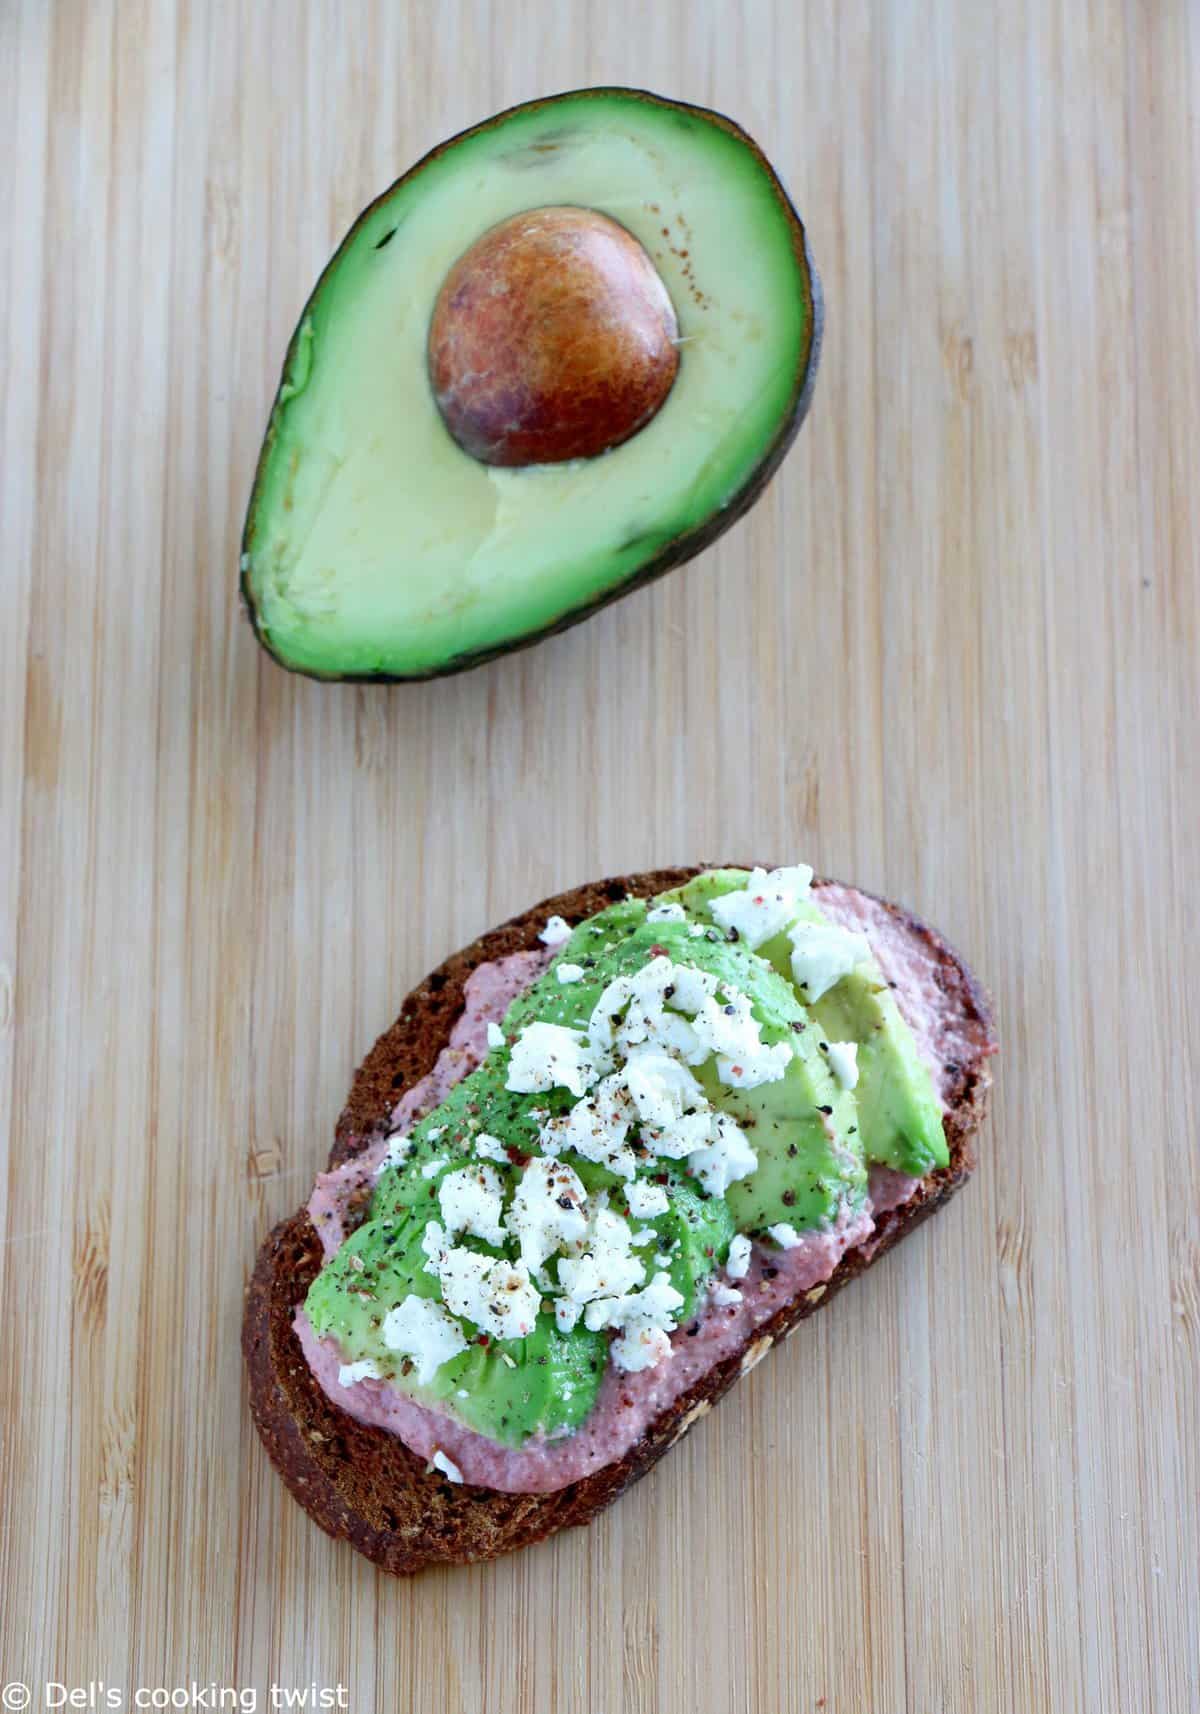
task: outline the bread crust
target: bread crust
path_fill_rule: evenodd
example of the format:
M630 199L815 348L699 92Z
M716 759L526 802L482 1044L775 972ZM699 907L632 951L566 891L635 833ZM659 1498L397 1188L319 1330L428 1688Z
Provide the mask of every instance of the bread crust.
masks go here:
M390 1573L408 1575L432 1563L465 1563L499 1557L569 1526L585 1524L649 1469L769 1349L949 1199L975 1167L974 1137L984 1117L990 1085L989 1059L996 1047L989 1000L966 965L935 931L898 905L884 907L932 956L942 992L964 1021L973 1052L956 1066L945 1118L950 1164L928 1176L910 1201L879 1217L870 1251L849 1250L827 1283L779 1310L743 1350L718 1364L658 1418L624 1458L555 1493L524 1495L450 1483L386 1430L356 1422L331 1402L310 1372L292 1327L293 1316L322 1262L321 1244L304 1208L275 1228L260 1251L247 1291L242 1336L253 1418L264 1446L291 1493L322 1528L351 1544ZM380 1037L359 1068L336 1130L329 1166L351 1158L376 1134L404 1090L430 1070L463 1006L465 980L477 964L537 945L537 935L551 913L575 923L630 894L647 897L680 885L706 868L737 865L708 865L643 872L588 884L541 902L450 957L409 994L393 1026Z

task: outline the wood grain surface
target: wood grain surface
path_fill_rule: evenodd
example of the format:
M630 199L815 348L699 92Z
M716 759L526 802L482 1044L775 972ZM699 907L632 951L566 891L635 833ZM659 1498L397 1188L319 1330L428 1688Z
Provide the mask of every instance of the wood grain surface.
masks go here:
M1192 1712L1200 1705L1200 1178L1196 898L1200 891L1200 7L1183 0L670 3L340 3L0 3L0 999L0 1180L2 1677L33 1686L187 1687L346 1686L349 1707L507 1714L778 1710ZM355 1064L424 970L493 921L583 877L738 851L798 859L910 902L958 942L995 993L1005 1049L979 1177L950 1209L804 1330L598 1525L497 1565L394 1583L319 1533L280 1488L251 1431L237 1345L242 1290L258 1241L306 1195ZM459 679L393 690L321 686L287 676L258 651L234 597L240 519L284 344L320 266L357 209L435 141L513 100L591 82L633 82L729 110L772 154L805 216L828 296L827 342L812 417L760 507L702 560L562 637Z

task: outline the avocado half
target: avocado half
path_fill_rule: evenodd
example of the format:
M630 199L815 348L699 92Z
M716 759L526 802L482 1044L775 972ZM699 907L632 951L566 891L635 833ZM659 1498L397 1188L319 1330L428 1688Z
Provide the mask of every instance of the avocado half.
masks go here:
M290 344L256 472L242 545L241 588L257 638L284 667L319 678L396 681L456 672L559 630L702 551L750 507L780 463L806 414L817 370L823 318L821 291L800 219L766 157L740 127L723 115L634 89L594 88L538 100L504 112L438 146L362 213L321 276ZM430 384L427 347L438 292L459 259L487 232L522 211L563 206L606 214L640 242L667 289L677 320L679 362L669 393L645 426L599 456L505 468L479 461L452 439Z

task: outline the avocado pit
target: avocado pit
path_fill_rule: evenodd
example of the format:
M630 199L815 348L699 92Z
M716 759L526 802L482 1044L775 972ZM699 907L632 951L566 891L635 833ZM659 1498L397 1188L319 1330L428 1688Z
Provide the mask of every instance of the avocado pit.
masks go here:
M428 340L429 379L445 426L461 448L482 463L509 468L595 457L625 442L652 419L670 393L678 368L678 325L670 296L648 253L633 235L613 219L585 207L553 206L522 212L485 231L451 268L436 299Z

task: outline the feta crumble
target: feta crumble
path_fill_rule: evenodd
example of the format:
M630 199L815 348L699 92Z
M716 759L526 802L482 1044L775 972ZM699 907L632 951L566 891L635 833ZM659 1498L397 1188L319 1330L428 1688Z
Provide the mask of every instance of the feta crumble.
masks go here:
M751 1088L781 1079L793 1055L791 1044L784 1040L769 1046L761 1040L761 1027L753 1016L748 996L724 983L719 997L707 996L693 1023L697 1035L708 1051L717 1054L717 1076L729 1086Z
M585 1310L585 1324L592 1332L611 1327L618 1335L609 1348L615 1367L632 1372L656 1366L671 1355L669 1335L677 1325L675 1318L685 1299L671 1284L669 1276L665 1271L656 1274L650 1284L641 1291L592 1301Z
M754 869L745 888L713 899L710 907L713 918L726 932L734 935L752 951L784 930L796 917L798 903L809 894L813 871L806 864L767 872L759 867Z
M614 1298L641 1284L645 1278L645 1267L641 1260L631 1254L632 1235L627 1222L608 1208L597 1198L593 1203L585 1235L578 1246L576 1256L563 1258L558 1265L558 1284L568 1298L580 1306L602 1297Z
M687 914L682 904L676 901L667 901L650 907L646 914L646 922L685 922Z
M564 1334L572 1332L576 1326L582 1314L582 1306L565 1297L560 1297L554 1301L554 1314L557 1327Z
M391 1167L402 1164L411 1152L413 1145L413 1140L410 1134L404 1133L389 1137L386 1151L383 1156L378 1171L381 1173Z
M459 1324L442 1303L411 1294L385 1316L381 1331L386 1348L413 1359L418 1385L428 1385L442 1365L468 1348L468 1343Z
M459 1484L463 1483L463 1475L458 1466L439 1448L434 1451L431 1461L431 1467L441 1471L451 1483Z
M664 1053L651 1049L632 1053L623 1069L622 1076L642 1124L665 1127L705 1101L703 1090L686 1066Z
M603 1165L623 1179L633 1179L637 1160L625 1141L636 1116L628 1090L619 1074L610 1074L599 1082L589 1096L578 1102L564 1115L548 1120L539 1133L540 1146L549 1154L570 1148L587 1160Z
M531 1272L538 1271L558 1248L583 1241L588 1229L585 1187L570 1165L553 1160L533 1159L526 1167L513 1198L508 1217L507 1230L518 1242L522 1264Z
M859 1070L857 1060L859 1043L851 1042L829 1042L827 1051L830 1067L836 1080L843 1089L852 1090L857 1086L859 1079Z
M483 1159L506 1165L510 1164L507 1149L500 1139L487 1132L479 1132L475 1140L475 1148L477 1155Z
M542 1293L531 1283L527 1266L501 1258L497 1259L461 1247L449 1249L441 1264L439 1276L445 1303L454 1314L463 1316L489 1335L501 1339L525 1338L534 1330Z
M752 1252L752 1243L747 1235L738 1232L731 1240L724 1269L731 1279L744 1279L748 1273Z
M781 1222L767 1228L768 1236L781 1248L787 1250L797 1247L801 1242L801 1237L790 1223Z
M524 1026L512 1049L506 1082L507 1090L519 1093L544 1092L556 1087L564 1087L580 1098L595 1075L588 1048L580 1032L565 1026L536 1021Z
M626 1187L626 1198L630 1214L637 1219L650 1219L667 1212L669 1205L669 1198L665 1187L649 1183L643 1180L635 1180Z
M561 916L556 914L549 917L538 937L542 944L548 947L554 947L562 944L570 938L571 928Z
M449 1173L439 1186L439 1203L446 1230L452 1234L464 1233L475 1236L490 1244L500 1246L506 1234L503 1219L503 1183L494 1166L485 1164L477 1167L465 1167Z
M730 1185L751 1175L757 1169L757 1156L740 1127L726 1114L717 1112L712 1115L710 1131L711 1140L708 1146L688 1155L688 1167L709 1195L724 1196Z
M380 1371L376 1363L370 1359L363 1359L339 1366L338 1375L338 1386L349 1388L364 1379L380 1379Z
M792 946L791 967L797 987L803 989L809 1002L816 1002L833 986L871 956L868 942L863 935L831 924L800 921L790 929L788 937Z

